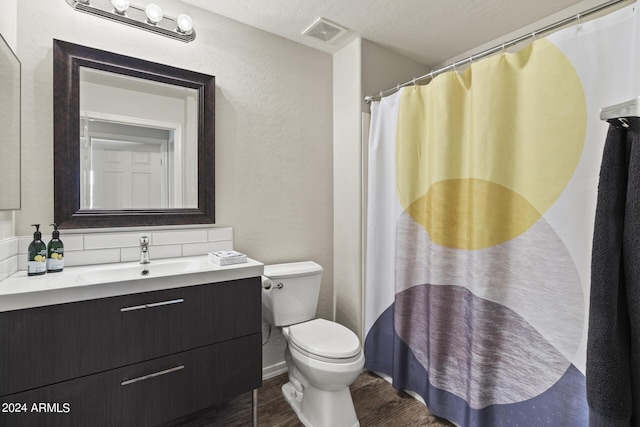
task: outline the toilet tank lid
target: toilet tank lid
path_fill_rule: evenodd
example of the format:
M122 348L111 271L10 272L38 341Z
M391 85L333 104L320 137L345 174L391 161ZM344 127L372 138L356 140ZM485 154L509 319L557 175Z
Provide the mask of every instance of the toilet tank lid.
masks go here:
M303 276L320 273L323 271L323 267L312 261L307 261L303 262L285 263L281 264L265 265L263 275L271 279L299 276Z

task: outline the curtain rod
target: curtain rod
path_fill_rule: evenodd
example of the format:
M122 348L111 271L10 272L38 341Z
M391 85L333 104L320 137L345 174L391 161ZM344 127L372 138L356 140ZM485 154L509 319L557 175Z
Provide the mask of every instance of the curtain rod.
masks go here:
M414 85L419 81L428 78L432 80L436 76L450 70L455 70L457 67L466 63L471 63L475 60L487 57L500 51L504 51L507 48L518 44L530 38L534 38L541 34L551 32L575 21L579 22L584 17L591 15L618 4L630 0L612 0L570 17L544 27L529 34L514 39L483 51L479 53L460 60L419 77L385 90L373 95L365 96L364 100L368 105L377 97L379 101L381 98L394 92L405 86Z

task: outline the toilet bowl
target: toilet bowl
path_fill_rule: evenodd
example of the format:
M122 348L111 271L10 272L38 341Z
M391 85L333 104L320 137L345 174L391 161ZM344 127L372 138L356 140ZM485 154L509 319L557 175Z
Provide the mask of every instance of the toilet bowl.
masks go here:
M266 320L280 329L287 342L285 357L288 369L289 381L282 388L283 395L302 423L308 427L354 427L359 425L350 392L348 388L362 371L364 364L364 355L358 337L349 329L337 323L322 319L314 319L320 282L321 267L312 262L265 266L263 281L263 313Z
M283 328L282 331L287 340L287 348L285 354L289 372L289 382L283 386L283 395L305 426L322 427L359 426L350 392L349 387L361 372L364 365L364 356L356 335L344 326L322 319L316 319L310 321Z

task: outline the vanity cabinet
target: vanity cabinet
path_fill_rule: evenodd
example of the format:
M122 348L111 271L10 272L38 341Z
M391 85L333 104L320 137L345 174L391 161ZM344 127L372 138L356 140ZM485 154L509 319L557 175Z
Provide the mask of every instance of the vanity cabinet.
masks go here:
M170 421L261 386L261 285L258 276L244 279L11 311L0 312L0 425L17 426L86 426L133 426L156 425Z

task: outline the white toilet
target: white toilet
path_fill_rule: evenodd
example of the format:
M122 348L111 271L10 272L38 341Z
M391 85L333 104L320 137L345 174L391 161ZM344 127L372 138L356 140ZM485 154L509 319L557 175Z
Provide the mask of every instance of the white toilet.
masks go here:
M308 427L348 427L359 426L349 387L361 372L364 365L364 355L357 337L351 330L337 323L321 319L314 319L319 295L322 267L312 261L264 266L262 301L264 320L279 328L288 341L285 357L288 366L289 382L282 387L284 396L303 424Z

